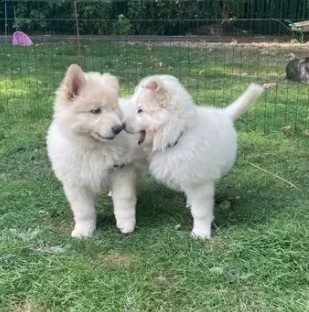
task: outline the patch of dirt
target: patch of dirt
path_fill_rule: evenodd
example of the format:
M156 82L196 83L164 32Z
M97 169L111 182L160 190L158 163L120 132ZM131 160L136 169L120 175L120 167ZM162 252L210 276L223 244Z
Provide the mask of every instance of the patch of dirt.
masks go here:
M134 259L134 255L131 253L127 252L107 251L109 252L101 253L97 256L100 263L100 264L111 267L122 267L126 268L130 267L133 263Z
M212 238L206 241L205 242L205 246L207 250L207 253L211 253L212 254L217 253L221 253L221 252L226 250L229 249L230 243L231 242L227 239L229 238L224 238L212 237Z
M44 308L45 307L40 307L37 305L32 304L31 302L27 300L22 300L19 305L16 307L7 311L8 312L50 312L50 309Z
M73 218L71 215L69 221L67 218L59 216L60 215L53 215L49 212L46 210L40 210L39 213L41 221L41 223L45 225L47 227L52 227L59 231L63 234L70 236L71 233L74 227L74 223Z
M211 37L207 39L201 38L200 40L197 35L195 40L191 39L187 40L185 36L183 40L159 41L129 41L124 43L127 45L145 45L151 52L152 46L170 46L197 47L204 47L208 48L236 46L248 48L283 48L287 49L296 48L304 48L309 49L309 42L301 43L294 39L288 41L280 42L277 39L269 40L266 37L264 42L262 38L258 37L236 38L215 37Z
M281 128L281 129L284 133L293 134L296 132L295 126L291 125L287 125Z
M64 221L60 221L57 227L60 231L60 232L69 236L70 236L72 231L74 227L74 221L62 220Z
M219 205L219 209L220 209L225 212L230 211L231 207L232 206L231 201L226 199L227 200L222 201Z

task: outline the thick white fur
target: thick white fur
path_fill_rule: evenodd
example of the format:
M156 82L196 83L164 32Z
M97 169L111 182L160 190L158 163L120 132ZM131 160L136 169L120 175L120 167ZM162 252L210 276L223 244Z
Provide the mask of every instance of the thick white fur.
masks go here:
M95 195L102 191L112 191L112 196L117 226L123 234L134 231L135 221L135 212L137 185L142 179L147 164L145 154L137 145L137 138L129 135L123 131L117 135L112 131L112 127L121 124L122 117L122 111L118 104L118 79L110 74L85 73L76 65L71 65L67 71L65 78L57 92L54 107L54 116L53 121L48 131L47 140L48 153L54 172L63 185L64 190L71 207L74 216L75 226L72 232L72 237L86 237L92 235L96 227ZM94 114L89 111L99 108L103 111L99 114ZM125 110L127 101L119 101ZM113 166L126 164L123 168Z
M200 107L195 105L190 95L175 77L167 75L145 77L136 88L132 101L135 113L126 119L126 130L130 133L135 133L146 130L146 140L141 144L150 156L150 170L156 178L175 190L183 191L187 197L187 204L191 206L191 211L194 221L193 229L191 235L202 239L211 237L211 226L213 219L215 181L225 175L234 165L237 147L237 135L232 122L243 113L260 96L264 89L260 85L253 84L232 104L226 108Z

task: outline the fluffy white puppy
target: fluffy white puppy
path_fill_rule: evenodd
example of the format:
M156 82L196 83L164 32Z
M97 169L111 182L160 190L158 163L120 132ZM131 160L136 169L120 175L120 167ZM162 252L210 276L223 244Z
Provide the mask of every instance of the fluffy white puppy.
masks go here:
M75 226L71 236L78 237L84 237L91 236L96 227L95 195L100 192L111 190L117 226L123 234L134 231L135 221L135 212L137 185L142 179L147 164L146 155L137 144L137 139L122 131L122 111L118 101L119 82L117 78L109 74L103 74L92 72L84 73L80 67L73 64L68 69L64 79L56 94L53 120L47 134L47 144L48 154L57 178L62 182L65 194L69 202L74 216ZM121 101L126 111L127 101Z
M131 100L135 113L130 115L125 122L126 131L130 133L140 133L139 143L149 155L151 173L160 181L175 190L183 191L187 197L187 202L191 207L194 223L191 235L202 239L211 237L211 226L213 217L215 182L227 173L234 165L237 147L237 136L233 123L263 92L263 88L256 84L251 84L247 90L232 104L225 108L203 107L196 106L188 92L175 77L168 75L157 75L144 78L138 85Z

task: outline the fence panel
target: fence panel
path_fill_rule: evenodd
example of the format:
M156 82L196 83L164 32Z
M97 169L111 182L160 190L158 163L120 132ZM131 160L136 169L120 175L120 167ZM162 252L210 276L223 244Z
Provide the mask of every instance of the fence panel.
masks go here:
M76 61L86 70L115 73L120 79L122 94L131 94L135 85L144 75L163 73L172 74L179 78L188 89L198 104L222 106L230 102L238 96L251 81L274 84L256 106L247 113L238 127L248 130L268 131L295 128L303 131L308 128L308 85L286 81L285 76L285 67L292 57L309 57L308 45L298 41L306 41L306 34L291 30L290 23L309 19L308 0L276 0L225 0L187 1L143 0L115 1L108 0L44 1L1 1L0 6L0 69L0 114L13 120L38 120L51 119L53 93L59 84L68 65ZM11 45L12 35L15 30L21 30L30 36L34 44L28 47Z

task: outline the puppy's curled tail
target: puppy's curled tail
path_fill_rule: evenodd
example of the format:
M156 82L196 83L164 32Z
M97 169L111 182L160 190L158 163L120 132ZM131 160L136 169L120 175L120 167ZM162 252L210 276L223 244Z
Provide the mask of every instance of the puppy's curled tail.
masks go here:
M241 116L260 96L264 91L264 88L260 85L253 83L251 83L245 92L235 101L232 104L225 108L225 111L228 116L233 120L235 120Z

